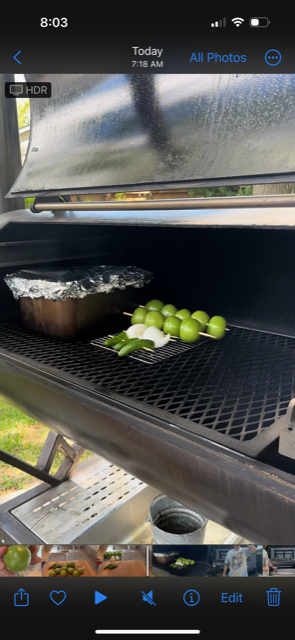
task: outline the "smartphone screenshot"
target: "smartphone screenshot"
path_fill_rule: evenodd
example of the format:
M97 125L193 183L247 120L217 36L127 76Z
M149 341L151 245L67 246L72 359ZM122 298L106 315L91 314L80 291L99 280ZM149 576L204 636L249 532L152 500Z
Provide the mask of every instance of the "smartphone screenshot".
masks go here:
M0 632L41 638L50 632L77 637L166 636L211 638L223 629L230 640L241 627L248 636L280 634L292 608L295 579L295 253L295 80L290 30L286 20L272 12L208 11L192 19L182 10L172 30L143 14L134 29L131 15L105 17L82 10L79 14L39 9L25 17L13 16L0 26L0 431Z

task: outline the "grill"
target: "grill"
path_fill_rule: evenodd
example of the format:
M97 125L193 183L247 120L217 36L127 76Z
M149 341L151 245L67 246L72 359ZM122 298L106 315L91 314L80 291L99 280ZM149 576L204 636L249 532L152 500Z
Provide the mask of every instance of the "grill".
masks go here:
M283 561L289 562L293 560L295 564L295 548L293 547L287 547L283 548L272 548L271 551L271 558L274 560L282 562Z
M168 189L294 181L293 99L295 90L294 77L275 76L276 92L266 76L225 76L203 76L205 84L196 75L184 77L180 88L177 76L157 76L157 84L151 76L128 77L54 76L55 96L49 101L32 101L32 131L25 165L14 185L8 185L10 198L38 196L30 212L18 211L0 216L0 391L3 398L60 435L88 449L143 483L251 541L279 543L295 533L295 409L289 404L295 394L294 196L230 198L137 202L65 202L82 194L131 191L137 189ZM230 330L220 342L202 337L194 346L176 341L152 353L143 351L122 359L104 346L105 338L98 333L85 341L65 342L31 333L21 326L18 305L2 280L7 273L37 267L52 267L107 265L134 265L152 272L155 277L143 292L134 293L134 307L156 297L192 311L199 309L226 317ZM32 509L13 503L13 515L33 528ZM122 316L103 332L126 330L126 316ZM249 119L240 116L241 95L248 107ZM41 539L48 539L46 531L38 531ZM265 114L266 101L273 106ZM51 131L56 131L53 147ZM0 507L0 526L4 526Z
M162 362L155 362L153 366L148 366L144 355L142 363L131 357L120 359L111 349L95 348L103 345L105 338L95 341L95 345L85 342L67 343L27 332L21 325L2 324L0 328L0 348L13 353L15 357L26 358L36 368L58 374L70 380L74 379L88 389L106 389L119 395L122 402L132 407L136 401L141 403L144 410L168 420L177 420L184 428L193 429L194 425L206 427L208 439L218 434L230 437L234 449L237 442L241 444L256 438L266 429L270 428L278 418L285 414L290 399L295 393L295 339L233 327L222 341L213 342L202 337L194 348L182 345L183 353L177 353L178 345L170 347L169 353L161 356Z
M295 575L295 546L286 546L284 547L271 547L271 560L272 564L277 568L275 570L270 568L270 575L274 577L277 576L282 577L290 575Z

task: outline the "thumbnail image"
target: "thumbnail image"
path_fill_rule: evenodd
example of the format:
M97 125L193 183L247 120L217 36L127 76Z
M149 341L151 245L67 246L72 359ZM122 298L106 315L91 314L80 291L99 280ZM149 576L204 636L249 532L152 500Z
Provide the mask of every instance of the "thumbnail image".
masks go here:
M258 577L262 576L262 545L255 545L251 544L243 545L235 544L237 545L208 545L208 577Z
M43 568L42 573L43 577L92 577L96 576L96 557L97 549L96 545L43 545L42 562Z
M263 576L268 577L295 577L295 545L263 545Z
M206 577L207 571L208 549L208 545L153 545L152 552L152 575L155 577Z
M16 544L14 545L6 545L0 546L0 577L41 577L42 573L42 546L36 545L26 545Z
M98 545L97 550L97 573L98 577L147 577L151 576L151 545Z

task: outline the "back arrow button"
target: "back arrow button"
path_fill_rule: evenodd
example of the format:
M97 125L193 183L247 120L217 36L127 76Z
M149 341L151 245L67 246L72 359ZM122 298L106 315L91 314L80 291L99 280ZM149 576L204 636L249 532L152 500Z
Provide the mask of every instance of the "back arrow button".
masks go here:
M17 56L22 52L20 51L16 54L14 54L16 55L12 57L20 64L22 63L17 59Z

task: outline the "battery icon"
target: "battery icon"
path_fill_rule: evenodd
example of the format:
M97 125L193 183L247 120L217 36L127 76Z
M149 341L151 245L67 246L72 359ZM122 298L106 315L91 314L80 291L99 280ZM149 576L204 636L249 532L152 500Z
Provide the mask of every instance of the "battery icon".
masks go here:
M270 20L266 17L252 17L254 18L250 18L249 23L251 27L266 27L270 24Z

